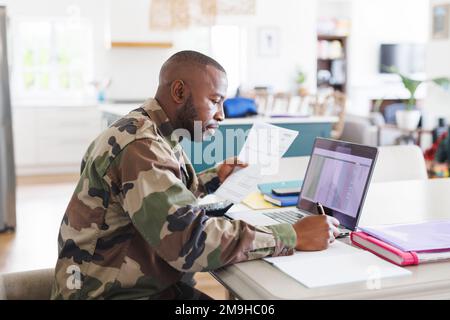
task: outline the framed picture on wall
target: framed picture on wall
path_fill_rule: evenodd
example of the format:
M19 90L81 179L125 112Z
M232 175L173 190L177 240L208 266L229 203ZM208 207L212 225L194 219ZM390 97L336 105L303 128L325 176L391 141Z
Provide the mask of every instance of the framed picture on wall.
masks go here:
M279 28L275 27L261 27L258 31L258 50L260 56L273 57L279 55L280 45L280 32Z
M450 17L449 13L450 9L450 4L445 4L441 5L437 5L433 7L432 12L432 39L445 39L449 37L449 21Z

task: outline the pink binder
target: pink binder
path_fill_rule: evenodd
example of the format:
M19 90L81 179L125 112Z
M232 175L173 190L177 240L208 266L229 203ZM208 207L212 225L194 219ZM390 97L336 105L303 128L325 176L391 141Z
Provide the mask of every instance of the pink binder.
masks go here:
M414 252L405 252L382 241L367 234L363 232L351 232L351 240L353 244L361 248L369 251L382 258L400 266L415 265L419 264L419 259L418 255Z

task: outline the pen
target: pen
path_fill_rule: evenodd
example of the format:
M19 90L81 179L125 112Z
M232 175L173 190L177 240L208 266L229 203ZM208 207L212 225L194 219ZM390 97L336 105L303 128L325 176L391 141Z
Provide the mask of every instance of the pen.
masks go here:
M316 202L317 207L319 212L321 215L325 215L325 212L323 207L320 202Z

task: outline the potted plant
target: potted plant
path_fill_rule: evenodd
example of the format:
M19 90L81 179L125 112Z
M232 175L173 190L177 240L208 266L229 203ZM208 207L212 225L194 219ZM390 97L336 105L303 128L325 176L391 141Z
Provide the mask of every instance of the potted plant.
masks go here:
M395 113L397 125L399 128L412 131L416 129L420 120L421 113L416 107L416 97L415 95L418 88L421 84L428 82L433 83L437 85L445 90L449 90L450 82L450 78L445 77L441 77L423 80L413 79L399 72L396 68L391 66L386 68L389 71L400 76L401 79L404 86L409 92L409 97L404 110L399 110Z
M302 97L304 97L308 95L308 90L304 87L304 83L305 83L307 78L306 73L305 73L300 69L297 71L296 82L298 86L298 94Z
M111 85L112 81L112 79L110 78L103 78L105 79L98 80L94 80L90 82L95 88L96 89L97 99L98 102L101 103L105 102L106 98L105 96L106 90Z

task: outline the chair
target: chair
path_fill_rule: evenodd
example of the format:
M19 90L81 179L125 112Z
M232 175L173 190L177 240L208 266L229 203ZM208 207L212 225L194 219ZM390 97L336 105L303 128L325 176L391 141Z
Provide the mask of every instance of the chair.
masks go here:
M320 116L325 116L325 115L338 117L338 121L333 124L331 135L332 139L340 139L342 135L344 129L344 125L346 105L346 98L345 94L339 91L336 91L327 95L322 99L320 97L316 100L316 104L314 114Z
M371 123L370 119L367 117L356 115L346 113L344 120L344 125L343 132L340 139L341 140L361 144L368 145L377 146L377 127Z
M258 113L263 114L267 113L267 111L269 103L270 96L268 91L266 90L256 90L254 96L254 98L258 108Z
M428 178L425 160L421 150L417 145L400 145L398 146L383 146L378 148L379 152L372 179L372 182L384 182L406 180L419 180Z
M252 90L240 92L240 96L246 98L252 99L256 102L257 110L258 114L266 114L270 103L269 104L270 96L269 89L265 88L256 88Z
M317 96L312 94L308 95L293 95L290 100L290 104L288 110L288 114L292 114L304 116L309 116L313 114L316 108L317 100Z
M291 99L291 94L286 92L278 92L273 95L272 104L271 108L268 111L269 114L281 114L286 113L286 115L289 111Z
M54 269L42 269L40 270L36 270L21 272L2 274L0 276L0 300L46 300L50 299L52 286L54 279Z
M341 138L344 127L344 120L347 102L345 94L344 93L338 91L328 98L331 102L333 107L332 111L332 115L338 117L338 121L333 125L331 135L334 139L340 139L340 136Z

